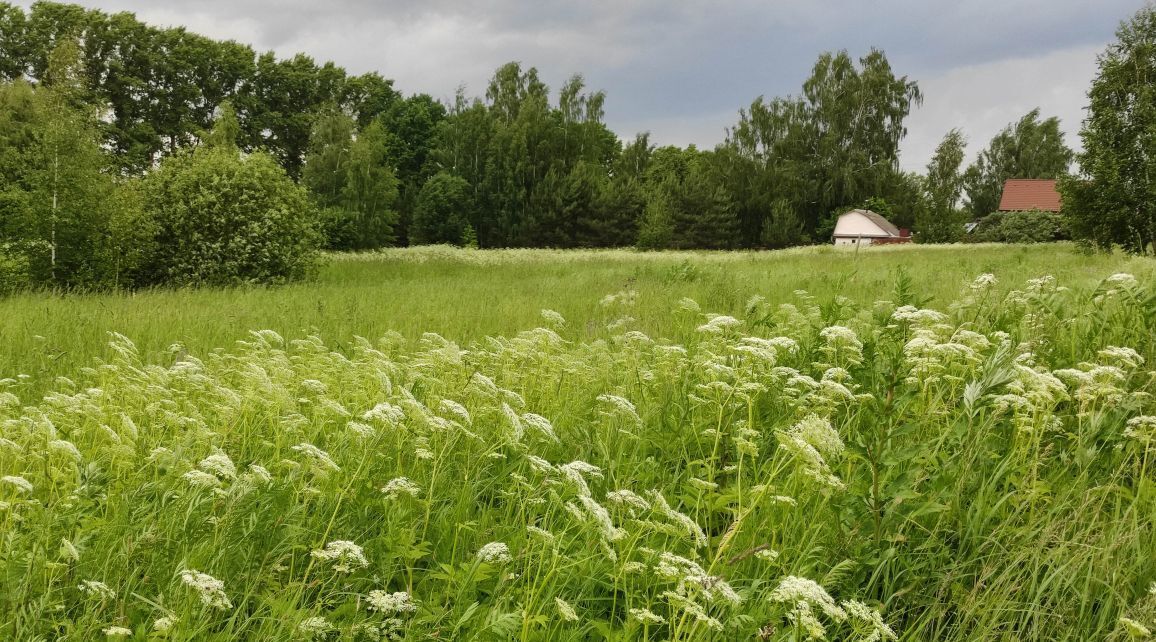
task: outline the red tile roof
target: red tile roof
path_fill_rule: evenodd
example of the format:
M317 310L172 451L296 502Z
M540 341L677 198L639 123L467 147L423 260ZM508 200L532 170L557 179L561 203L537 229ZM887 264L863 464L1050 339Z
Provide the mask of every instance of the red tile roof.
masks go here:
M999 211L1016 211L1039 210L1057 212L1061 211L1061 198L1056 188L1056 179L1009 179L1005 183L999 207Z

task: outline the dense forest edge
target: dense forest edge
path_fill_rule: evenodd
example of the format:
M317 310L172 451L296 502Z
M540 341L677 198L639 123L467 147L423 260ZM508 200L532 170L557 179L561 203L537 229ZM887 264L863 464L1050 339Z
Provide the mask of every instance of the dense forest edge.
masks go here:
M1120 27L1116 40L1101 57L1081 135L1085 150L1077 157L1065 142L1058 119L1034 109L1002 130L965 166L965 134L957 128L947 132L923 173L900 171L899 147L906 134L905 120L924 98L917 82L894 71L883 51L822 53L797 95L754 98L714 150L653 145L645 132L627 139L604 124L605 95L574 74L553 96L536 69L514 61L497 68L482 97L458 91L450 105L425 94L405 95L378 72L353 75L331 62L320 63L302 53L286 59L239 43L142 23L132 13L107 13L67 4L37 1L29 10L0 2L0 288L42 287L91 289L292 280L310 275L319 249L352 250L435 243L482 247L619 247L695 249L777 248L828 242L837 215L855 206L875 210L922 242L991 241L1036 242L1071 238L1103 248L1148 253L1156 226L1156 164L1155 7L1149 5ZM1065 213L995 213L1004 181L1010 178L1060 178Z

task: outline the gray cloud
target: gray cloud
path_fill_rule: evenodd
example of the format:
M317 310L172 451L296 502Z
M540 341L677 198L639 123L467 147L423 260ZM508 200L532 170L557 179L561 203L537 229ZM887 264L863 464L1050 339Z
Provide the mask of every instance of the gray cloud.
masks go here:
M1115 26L1143 5L1140 0L963 0L954 3L923 0L817 0L810 2L779 0L618 0L517 2L510 0L467 2L448 0L201 0L92 0L82 3L108 11L132 11L150 24L181 25L213 37L230 38L285 55L303 51L319 60L332 60L355 73L374 70L394 79L399 90L449 98L462 83L470 93L481 93L496 66L513 59L538 67L543 78L555 88L573 72L584 73L589 87L607 90L607 123L624 137L649 129L656 144L718 144L742 107L758 96L796 93L819 52L844 48L859 56L874 46L886 51L896 72L920 81L927 102L911 119L903 159L904 168L922 168L938 140L950 127L962 127L976 150L1001 126L1037 105L1047 115L1060 115L1068 132L1076 131L1095 56L1112 39Z

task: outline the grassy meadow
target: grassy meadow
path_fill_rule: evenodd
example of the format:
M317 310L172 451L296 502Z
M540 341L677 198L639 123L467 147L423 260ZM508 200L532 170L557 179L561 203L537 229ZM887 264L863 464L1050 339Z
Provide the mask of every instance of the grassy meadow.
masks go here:
M666 253L418 248L331 257L315 281L282 287L79 295L21 294L0 300L0 636L16 640L950 640L1128 640L1149 637L1156 624L1156 263L1120 255L1084 254L1069 245L812 249L768 253Z
M108 332L115 331L132 339L145 362L171 364L174 343L197 355L229 346L255 329L271 329L288 339L317 334L343 347L355 336L375 339L392 330L411 340L431 331L463 344L493 335L509 335L538 325L543 307L560 312L583 340L605 335L599 301L607 294L630 288L638 293L635 316L640 330L656 336L681 340L681 328L668 313L673 302L688 296L715 314L740 314L750 296L760 295L773 302L791 301L794 291L804 289L827 303L839 295L863 306L891 296L899 272L906 273L915 292L934 306L947 306L978 273L993 273L1001 277L1000 290L1011 290L1025 279L1048 273L1069 286L1091 287L1107 274L1124 271L1146 279L1156 275L1154 262L1120 255L1081 254L1073 246L1012 246L996 244L968 246L894 246L859 252L827 247L770 252L674 252L510 250L473 251L439 247L393 249L373 254L334 255L327 260L315 281L274 288L155 290L124 294L47 296L36 292L0 300L0 378L27 374L27 386L37 394L49 389L54 378L111 355Z

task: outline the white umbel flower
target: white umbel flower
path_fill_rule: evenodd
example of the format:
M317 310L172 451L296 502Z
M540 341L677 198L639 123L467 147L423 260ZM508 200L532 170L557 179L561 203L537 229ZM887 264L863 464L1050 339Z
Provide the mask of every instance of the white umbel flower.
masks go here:
M120 626L112 626L103 629L102 631L105 636L110 637L127 637L133 635L133 630Z
M313 550L310 554L316 559L334 562L334 570L343 573L351 573L359 569L367 567L369 563L364 554L362 547L351 541L341 540L328 542L325 548Z
M33 491L33 485L26 478L19 476L8 475L6 476L0 477L0 483L8 484L15 487L19 492L30 493Z
M643 624L661 625L667 621L663 617L654 613L648 609L642 608L633 608L629 610L629 616L635 620Z
M199 461L198 467L202 470L212 474L221 479L230 480L236 478L236 466L226 453L219 450Z
M224 591L224 583L208 574L195 570L187 569L180 572L181 579L184 584L194 589L198 594L203 604L210 607L225 610L233 606Z
M555 597L554 600L560 617L563 621L572 622L576 621L580 618L574 608L566 601L559 597Z
M368 608L386 615L392 615L406 613L411 613L417 610L418 606L413 600L411 595L407 592L390 592L379 590L374 590L367 595Z
M512 560L508 546L502 542L490 542L480 548L477 554L478 560L486 563L497 564L510 563Z
M90 596L98 597L102 599L113 599L116 595L115 591L102 582L93 580L85 580L79 584L78 589L83 593Z
M770 601L783 603L794 604L805 602L818 607L831 618L842 622L846 617L846 612L838 606L828 592L820 585L812 580L796 576L787 576L781 580L769 597Z
M411 497L418 497L421 492L421 487L406 477L398 477L387 482L381 491L387 499L394 500L403 495L408 495Z
M303 455L318 468L323 470L340 471L340 467L333 460L328 453L309 443L305 442L292 447L291 449Z
M325 634L334 629L334 627L328 620L320 616L314 616L304 619L298 626L296 630L312 639Z

